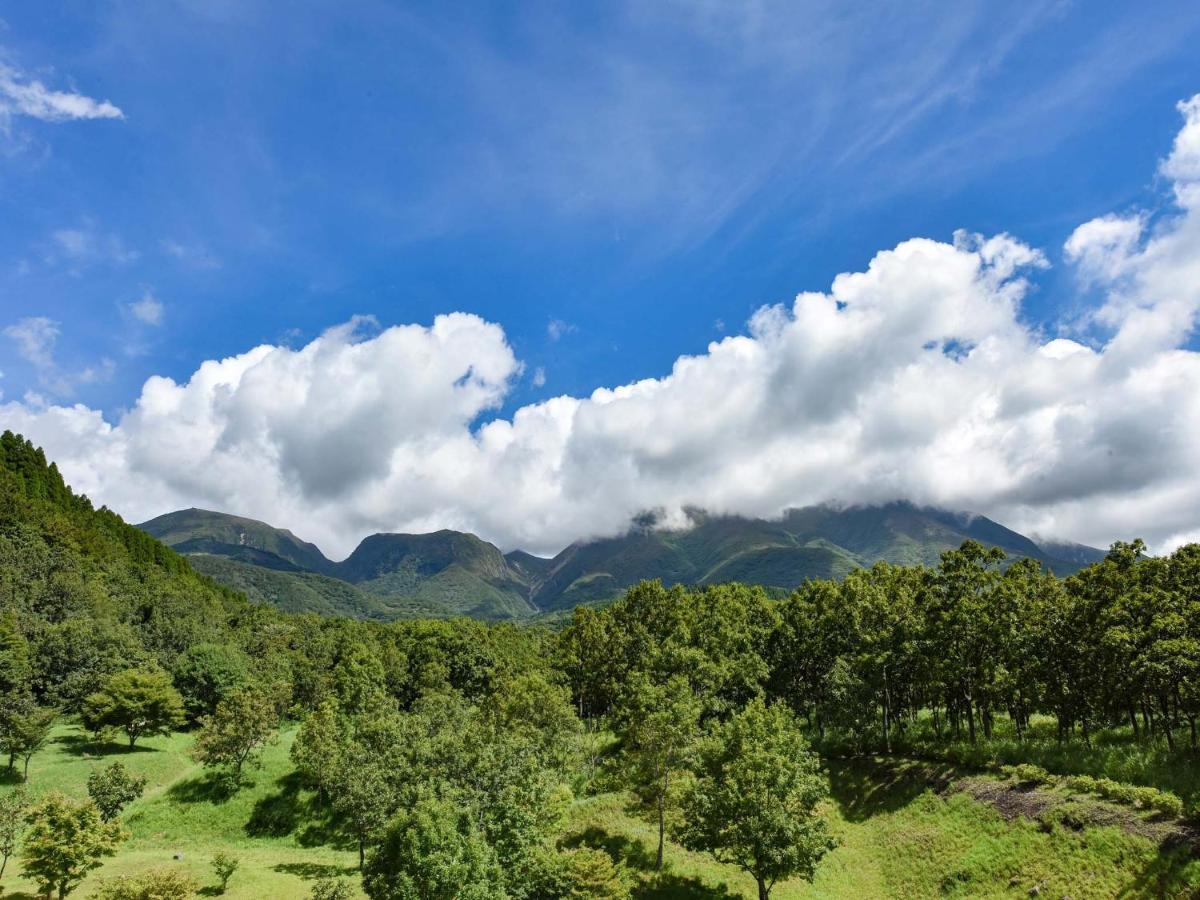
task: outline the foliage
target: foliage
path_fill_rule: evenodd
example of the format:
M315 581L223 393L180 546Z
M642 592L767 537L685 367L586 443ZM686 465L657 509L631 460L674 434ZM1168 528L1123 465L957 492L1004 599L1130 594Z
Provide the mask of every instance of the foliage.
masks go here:
M567 853L564 867L565 897L569 900L629 900L631 895L627 879L608 854L599 850L582 848Z
M212 866L219 882L219 891L223 894L227 889L228 883L241 864L237 857L220 850L212 858Z
M103 857L113 855L125 834L117 823L104 821L94 803L76 803L59 792L51 792L26 812L29 829L22 844L23 872L38 883L45 894L56 893L60 899L68 895L83 879L90 870L99 866Z
M187 900L196 896L198 888L195 882L184 873L172 868L156 868L136 875L122 876L104 881L94 896L99 900Z
M219 703L236 691L246 686L250 678L249 660L243 651L225 644L203 643L185 649L174 666L174 684L181 694L189 720L194 722L205 716L214 714Z
M27 781L29 763L33 755L43 747L58 716L58 710L39 707L27 696L8 697L5 706L0 712L0 752L8 754L10 770L15 768L15 759L23 760L22 778Z
M229 786L235 789L241 786L244 767L248 764L256 764L262 749L274 736L279 723L278 715L271 697L260 689L244 688L219 703L214 714L201 720L202 727L195 744L194 756L207 767L222 770Z
M116 761L106 767L96 769L88 776L87 787L88 794L100 812L102 819L107 822L117 818L124 807L141 796L145 788L147 780L145 776L131 776L120 761Z
M827 795L826 779L791 713L781 703L768 706L757 698L726 722L714 726L699 747L696 774L684 801L685 822L680 831L681 842L687 847L712 853L717 859L739 866L756 880L760 900L766 900L776 882L798 875L812 881L817 863L833 845L824 822L814 813L819 802Z
M461 900L504 900L503 875L492 850L467 813L450 802L421 799L410 809L401 813L389 824L380 846L372 854L364 871L363 888L371 900L424 900L443 897Z
M14 790L0 796L0 879L2 879L9 860L15 854L26 825L26 813L30 803L29 796L22 786Z
M344 880L329 878L318 879L309 895L310 900L351 900L352 890L349 883Z
M128 669L108 677L101 690L87 696L81 711L81 718L85 726L94 731L106 728L118 728L126 733L130 749L134 748L139 737L168 733L184 724L184 715L182 699L166 674L157 670L146 671Z

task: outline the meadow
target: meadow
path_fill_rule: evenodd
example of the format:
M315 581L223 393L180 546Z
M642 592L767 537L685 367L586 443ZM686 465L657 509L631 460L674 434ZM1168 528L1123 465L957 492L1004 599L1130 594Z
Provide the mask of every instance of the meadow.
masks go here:
M990 804L949 786L955 779L986 778L1002 788L1002 780L952 766L866 758L825 760L832 793L821 809L839 846L821 864L812 885L799 879L777 886L771 896L786 900L819 898L1027 896L1032 888L1045 898L1192 897L1200 886L1200 864L1185 847L1161 850L1155 840L1113 825L1082 828L1022 818L1007 820ZM95 745L77 725L62 724L31 762L28 787L35 796L54 789L85 799L87 776L97 765L119 759L131 772L148 777L146 793L128 808L122 819L131 836L116 855L88 877L74 896L88 898L105 879L170 866L188 873L209 897L219 893L210 860L220 850L241 861L223 896L233 899L307 897L318 878L342 878L354 896L361 896L354 839L330 824L314 793L301 787L288 755L296 730L287 726L263 754L262 767L251 774L251 784L227 798L188 753L194 737L186 732L148 739L132 753L118 743ZM629 872L638 900L695 900L754 896L754 882L737 869L668 841L663 872L654 873L655 825L637 813L628 795L615 791L577 798L570 806L558 843L565 847L589 846L605 850ZM34 898L34 885L21 877L19 859L11 861L3 882L5 898ZM0 791L13 790L11 775Z

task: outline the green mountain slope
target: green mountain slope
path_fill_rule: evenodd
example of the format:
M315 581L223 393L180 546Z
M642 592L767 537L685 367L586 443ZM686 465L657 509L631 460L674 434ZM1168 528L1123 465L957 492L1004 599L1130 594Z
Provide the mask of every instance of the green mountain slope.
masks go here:
M971 539L1003 548L1012 558L1032 557L1063 576L1103 556L1101 552L1081 545L1042 545L987 518L918 507L908 503L845 508L822 506L791 510L780 521L692 513L692 528L665 531L643 522L624 535L574 544L550 560L517 550L506 555L474 535L445 530L429 534L375 534L364 539L345 562L331 563L315 546L262 522L195 509L161 516L142 526L193 559L197 568L221 583L289 611L314 611L377 619L427 615L465 615L486 619L512 619L608 601L642 578L697 585L734 581L759 584L781 594L812 578L838 578L880 560L903 565L936 564L941 553Z
M444 530L428 534L375 534L364 539L350 556L333 570L337 576L369 592L389 598L405 598L418 604L439 608L446 614L460 614L489 619L524 617L537 611L529 600L529 578L510 564L495 546L470 534Z
M899 565L936 564L941 553L971 539L1003 548L1012 558L1033 557L1062 576L1104 556L1100 551L1074 544L1062 557L1043 549L1029 539L986 518L921 508L907 502L842 509L823 506L791 510L779 522L692 512L693 527L678 532L639 527L622 536L573 545L551 560L547 572L533 582L532 600L540 610L551 611L610 599L641 578L661 578L665 583L708 584L735 580L788 591L809 578L840 578L855 567L866 567L881 559Z
M227 557L262 567L287 571L307 571L328 574L334 566L314 544L302 541L289 531L276 528L260 521L212 511L191 508L166 514L137 526L185 555L203 553Z
M283 571L212 554L195 554L187 557L193 568L217 582L244 594L253 601L269 603L286 612L307 613L384 621L411 618L434 617L444 614L441 608L422 606L417 602L401 598L391 599L372 594L342 580L312 572Z

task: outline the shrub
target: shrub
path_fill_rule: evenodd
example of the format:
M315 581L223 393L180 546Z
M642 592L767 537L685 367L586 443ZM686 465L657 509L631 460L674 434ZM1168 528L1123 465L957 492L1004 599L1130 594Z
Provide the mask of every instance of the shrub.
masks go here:
M212 859L212 866L219 881L219 893L225 893L228 882L239 866L241 861L236 857L219 850Z
M187 900L196 896L197 886L189 877L179 871L167 868L149 870L137 875L119 877L103 882L95 896L99 900Z
M309 896L311 900L350 900L352 892L349 882L343 880L331 878L322 878L315 883Z
M1050 785L1058 782L1058 776L1052 774L1040 766L1027 763L1022 764L1001 766L1000 770L1004 775L1015 778L1022 783L1041 785Z

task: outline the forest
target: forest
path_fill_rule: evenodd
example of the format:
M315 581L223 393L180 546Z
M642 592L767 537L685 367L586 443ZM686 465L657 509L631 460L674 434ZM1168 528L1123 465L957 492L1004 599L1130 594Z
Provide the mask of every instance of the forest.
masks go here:
M0 889L11 895L170 899L201 895L548 900L554 898L855 896L1032 895L1061 886L1073 896L1194 896L1200 885L1195 818L1200 811L1200 545L1153 557L1140 540L1114 544L1106 558L1066 578L973 541L944 553L937 567L878 564L837 581L811 580L781 600L742 583L690 588L643 581L606 607L579 607L561 628L450 619L381 623L283 612L210 582L170 549L71 490L41 450L7 432L0 441L0 748L8 763L0 787ZM881 861L879 887L852 886L862 828L898 823L876 849L894 858L911 845L917 815L929 831L904 873ZM1000 796L1041 804L1040 818L1012 823L984 803ZM218 845L201 832L234 819L238 838ZM967 834L953 847L940 828Z

